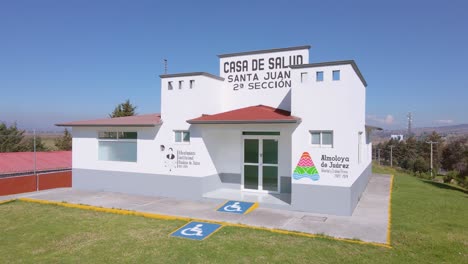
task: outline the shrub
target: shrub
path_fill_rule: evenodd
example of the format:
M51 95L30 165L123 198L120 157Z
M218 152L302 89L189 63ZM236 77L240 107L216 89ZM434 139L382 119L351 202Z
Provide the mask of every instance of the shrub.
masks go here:
M454 171L449 171L443 178L443 182L446 183L450 183L452 179L454 179L458 176L458 172Z
M429 170L429 166L427 162L421 157L418 157L414 162L413 167L413 171L416 172L427 172Z

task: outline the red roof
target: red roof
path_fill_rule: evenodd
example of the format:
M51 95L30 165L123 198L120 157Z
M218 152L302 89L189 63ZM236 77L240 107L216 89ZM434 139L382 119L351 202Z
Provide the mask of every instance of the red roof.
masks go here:
M229 124L252 123L297 123L300 119L300 118L292 116L289 111L284 110L262 105L257 105L234 110L216 114L210 115L203 115L200 117L188 120L186 121L191 124L209 124L213 123L222 124Z
M34 152L9 152L5 153L0 153L0 174L30 172L34 171ZM72 151L53 151L51 152L36 152L36 171L55 170L64 169L68 169L72 167Z
M56 124L58 126L146 126L153 126L160 125L162 122L160 114L146 114L144 115L139 115L124 117L110 118L90 120L72 122Z

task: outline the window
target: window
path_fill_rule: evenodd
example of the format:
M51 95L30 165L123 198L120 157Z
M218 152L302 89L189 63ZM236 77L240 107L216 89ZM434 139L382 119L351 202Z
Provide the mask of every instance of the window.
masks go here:
M307 76L307 72L302 72L301 75L301 82L304 82L306 80Z
M194 85L195 80L190 80L189 85L190 89L192 89Z
M323 81L324 80L323 71L317 71L316 74L316 81L319 82Z
M180 82L179 80L179 89L182 89L183 83L182 79Z
M104 161L114 161L137 162L137 132L113 132L103 131L98 133L98 159Z
M172 81L169 81L168 84L168 90L173 90L173 86Z
M320 147L333 147L333 131L310 131L311 135L311 143L313 146Z
M189 143L190 141L190 132L188 131L174 131L175 135L175 142L180 143Z
M340 70L335 70L332 72L333 78L334 81L340 80Z

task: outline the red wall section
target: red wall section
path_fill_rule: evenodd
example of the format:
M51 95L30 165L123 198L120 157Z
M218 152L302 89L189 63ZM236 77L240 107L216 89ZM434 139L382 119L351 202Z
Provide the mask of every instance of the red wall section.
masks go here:
M36 175L27 175L25 176L21 176L5 178L0 178L0 196L5 195L15 194L27 192L31 192L36 191ZM65 172L56 172L43 174L39 174L39 190L43 190L55 188L71 187L72 183L72 171L67 171Z
M29 176L21 176L8 178L4 178L0 179L0 195L5 195L21 193L35 191L36 189L36 184L35 177L31 175L27 175Z
M55 188L70 187L72 186L72 175L71 171L68 171L64 172L59 172L44 174L40 174L39 177L39 189L42 190Z

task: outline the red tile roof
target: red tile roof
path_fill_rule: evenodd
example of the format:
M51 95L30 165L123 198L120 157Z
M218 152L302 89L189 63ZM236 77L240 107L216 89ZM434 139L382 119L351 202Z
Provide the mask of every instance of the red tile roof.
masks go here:
M6 153L0 153L0 174L18 173L25 172L30 172L34 171L34 152L10 152ZM63 169L70 169L72 166L72 151L54 151L52 152L36 152L36 171L56 170Z
M289 111L284 110L262 105L257 105L234 110L216 114L210 115L203 115L200 117L188 120L186 121L191 124L209 124L213 123L220 124L230 124L253 123L297 123L300 119L300 118L292 116Z
M124 117L99 119L93 120L78 121L56 124L58 126L117 126L154 126L162 124L161 115L159 114L147 114L143 115L140 115Z

